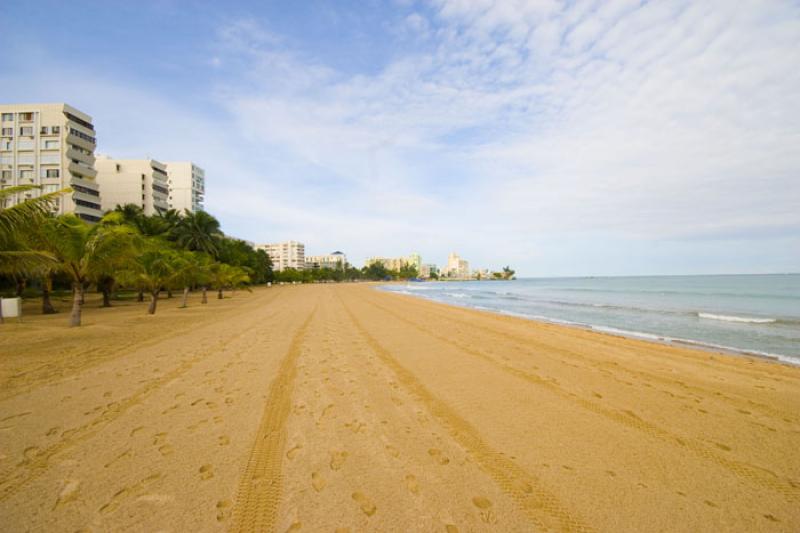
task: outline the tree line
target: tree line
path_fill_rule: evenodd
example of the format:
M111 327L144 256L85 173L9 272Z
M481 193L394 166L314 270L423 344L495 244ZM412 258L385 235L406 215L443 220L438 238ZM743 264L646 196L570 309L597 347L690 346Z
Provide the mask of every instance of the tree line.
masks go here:
M93 287L102 293L103 307L111 306L112 294L119 289L136 290L140 302L149 297L148 313L155 314L161 292L183 291L182 308L187 305L189 291L195 289L202 291L202 303L207 303L207 290L213 289L221 300L224 290L273 281L270 259L264 251L255 249L246 242L225 236L216 217L201 211L180 213L174 210L148 216L134 203L107 212L97 224L90 224L72 214L52 215L57 199L68 190L45 194L5 207L8 199L39 187L33 186L14 186L0 191L0 281L13 282L19 295L29 281L38 282L41 288L43 313L56 313L49 296L55 285L70 287L73 293L70 325L79 327L86 291Z

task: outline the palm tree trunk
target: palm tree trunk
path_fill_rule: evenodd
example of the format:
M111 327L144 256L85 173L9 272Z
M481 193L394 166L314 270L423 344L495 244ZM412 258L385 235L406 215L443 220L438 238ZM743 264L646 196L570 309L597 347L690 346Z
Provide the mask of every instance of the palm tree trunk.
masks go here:
M102 303L101 307L111 307L111 300L110 302L111 290L107 284L102 287Z
M207 294L207 288L208 287L204 286L202 288L202 298L201 302L202 304L206 304L208 303Z
M137 299L138 302L143 302L144 300L144 291L143 289L139 289Z
M42 277L42 314L54 314L58 311L53 307L50 296L51 291L52 287L52 279L50 275L46 275Z
M75 283L74 287L73 304L70 319L70 327L76 327L81 325L82 304L83 298L83 283Z
M171 299L173 297L171 288L168 288L167 291L167 298Z
M155 314L160 290L156 290L151 293L151 298L150 303L148 307L148 314Z
M218 299L223 299L223 290L224 289L220 288L218 290Z
M85 302L85 292L86 288L82 283L79 291L80 297L80 303L82 306Z
M15 276L14 279L15 279L16 287L16 296L18 297L22 297L23 295L24 290L26 286L26 279L23 277L19 277Z
M186 309L187 305L189 291L189 287L187 285L183 290L183 298L181 307Z

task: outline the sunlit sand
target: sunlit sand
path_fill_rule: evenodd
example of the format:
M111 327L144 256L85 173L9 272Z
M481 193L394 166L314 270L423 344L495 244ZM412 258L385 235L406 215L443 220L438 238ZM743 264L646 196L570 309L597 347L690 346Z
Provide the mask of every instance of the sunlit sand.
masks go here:
M0 330L0 515L6 531L225 531L593 531L788 531L800 521L800 369L770 361L684 349L452 307L377 291L363 284L266 287L202 306L193 294L188 309L178 309L178 299L162 301L157 315L147 317L144 304L128 302L107 310L88 300L82 328L67 328L65 303L59 316L27 315L21 324L10 320Z

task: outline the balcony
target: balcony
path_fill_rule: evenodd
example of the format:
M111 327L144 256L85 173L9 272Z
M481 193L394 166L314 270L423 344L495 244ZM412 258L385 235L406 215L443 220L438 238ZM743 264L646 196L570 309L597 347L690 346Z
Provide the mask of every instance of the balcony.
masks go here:
M94 141L89 141L72 132L76 130L70 130L66 138L67 143L71 144L90 151L94 152L96 145Z
M80 151L70 147L66 151L66 155L68 159L80 161L88 165L93 167L95 161L95 157L91 155L88 155Z
M68 170L74 174L77 174L84 177L88 177L90 179L94 179L97 175L97 171L93 168L76 163L71 160L68 166Z

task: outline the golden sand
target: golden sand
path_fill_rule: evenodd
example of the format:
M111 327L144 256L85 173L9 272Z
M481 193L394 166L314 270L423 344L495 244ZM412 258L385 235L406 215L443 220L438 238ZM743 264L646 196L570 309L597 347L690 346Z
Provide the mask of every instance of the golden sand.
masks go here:
M177 299L162 301L157 316L145 316L144 304L128 303L109 310L88 301L83 328L69 329L66 315L34 316L0 326L0 514L3 531L462 531L797 531L800 527L800 369L768 361L696 351L457 308L377 291L362 285L318 285L262 289L202 306L194 296L188 309L177 309Z

